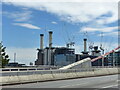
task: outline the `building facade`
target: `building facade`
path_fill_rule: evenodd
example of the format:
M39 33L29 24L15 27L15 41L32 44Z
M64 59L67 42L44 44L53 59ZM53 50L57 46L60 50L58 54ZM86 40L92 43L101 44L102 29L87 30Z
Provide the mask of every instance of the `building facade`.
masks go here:
M117 51L113 53L110 53L107 57L108 61L108 65L111 66L120 66L120 50Z

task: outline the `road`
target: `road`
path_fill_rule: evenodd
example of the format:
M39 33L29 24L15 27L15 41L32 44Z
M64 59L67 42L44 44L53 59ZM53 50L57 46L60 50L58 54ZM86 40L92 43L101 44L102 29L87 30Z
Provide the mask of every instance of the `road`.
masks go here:
M107 88L118 88L118 84L120 84L117 82L120 82L118 79L118 76L120 75L111 75L107 76L102 76L96 77L80 78L76 79L62 80L55 81L41 82L33 83L23 84L17 85L3 86L3 88L96 88L100 89Z

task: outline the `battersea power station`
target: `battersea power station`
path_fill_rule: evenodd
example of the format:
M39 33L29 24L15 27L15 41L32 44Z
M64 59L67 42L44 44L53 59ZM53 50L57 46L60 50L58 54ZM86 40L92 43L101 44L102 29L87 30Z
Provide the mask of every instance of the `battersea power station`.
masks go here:
M43 43L44 35L42 34L40 34L40 49L36 49L38 50L37 60L35 61L35 65L53 65L62 66L70 64L76 61L75 49L67 47L53 47L52 44L52 36L53 32L51 31L49 31L49 47L43 48Z
M73 42L67 45L65 46L67 47L53 47L52 44L52 38L53 38L52 36L53 32L51 31L49 31L49 46L44 48L43 41L44 43L44 34L40 34L40 49L36 49L38 50L37 57L36 62L35 60L35 65L45 65L60 66L64 66L78 61L84 59L88 57L92 59L98 57L99 55L100 57L102 52L103 51L99 50L98 46L93 46L92 50L91 50L91 54L89 54L90 52L88 51L87 50L87 39L85 38L83 39L84 47L83 45L84 51L80 52L83 54L75 54L75 49L68 46L75 43L73 43ZM116 55L115 59L111 59L113 60L110 59L114 57L110 56L106 56L104 59L104 66L113 66L113 62L115 66L115 64L116 62L116 66L118 64L120 64L120 62L118 62L118 61L120 57L120 51L119 49L116 53L115 51L115 57ZM91 61L92 66L102 66L102 61L100 58L99 60L92 62ZM112 52L111 55L113 55Z

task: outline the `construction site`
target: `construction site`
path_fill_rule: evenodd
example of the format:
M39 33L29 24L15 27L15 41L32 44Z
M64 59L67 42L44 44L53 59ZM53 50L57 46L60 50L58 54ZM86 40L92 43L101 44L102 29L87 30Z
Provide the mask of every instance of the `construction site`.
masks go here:
M120 64L119 57L120 59L120 46L117 48L116 48L113 50L106 53L104 53L104 49L102 47L96 46L89 47L90 49L90 51L87 50L87 38L85 38L83 39L83 43L84 47L83 45L84 50L80 52L82 53L80 54L75 54L75 49L70 47L72 45L74 45L74 42L69 43L65 46L67 47L54 47L52 43L52 38L53 38L52 36L53 32L51 31L49 31L49 45L48 47L44 47L44 34L40 34L40 48L38 49L37 58L35 62L35 65L39 66L40 65L58 66L64 66L80 61L84 59L89 58L91 59L91 66L119 66Z

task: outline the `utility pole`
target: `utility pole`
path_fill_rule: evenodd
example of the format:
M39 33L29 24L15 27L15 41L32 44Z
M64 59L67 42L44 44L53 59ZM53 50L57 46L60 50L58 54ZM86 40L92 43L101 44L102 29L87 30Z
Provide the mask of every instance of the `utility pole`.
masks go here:
M115 67L115 52L113 52L113 67Z
M14 53L14 64L16 60L16 53Z
M104 55L102 58L102 67L104 67Z

